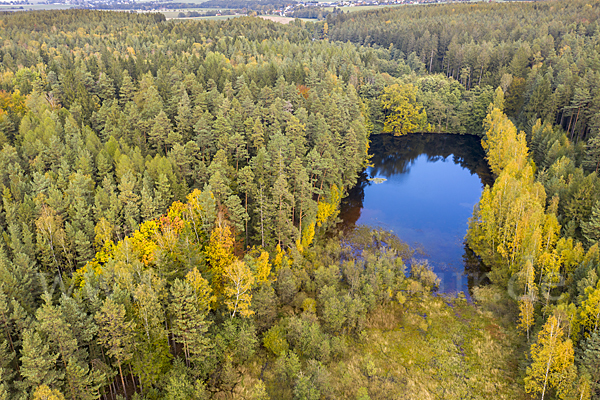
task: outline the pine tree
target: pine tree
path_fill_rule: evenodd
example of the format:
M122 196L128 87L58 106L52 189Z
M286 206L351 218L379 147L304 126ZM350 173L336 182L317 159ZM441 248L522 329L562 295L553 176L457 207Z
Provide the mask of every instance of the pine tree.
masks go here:
M594 171L598 174L600 166L600 135L592 138L588 140L585 152L585 156L583 160L582 165L586 170L590 171Z
M259 227L257 235L260 240L261 246L265 248L265 244L270 240L269 230L265 228L270 216L270 211L268 205L268 188L271 183L271 160L268 153L265 148L260 148L256 156L252 159L251 164L256 181L254 197L256 201L256 207L255 211L259 219Z
M16 374L15 365L15 351L10 350L5 340L0 340L0 399L4 400L8 400L8 394L12 385L19 382L12 382Z
M600 201L597 201L592 210L589 220L582 223L581 228L584 236L587 241L589 246L591 246L596 243L600 240Z
M74 400L86 398L92 398L93 394L89 390L93 378L87 374L87 368L83 369L78 366L79 359L85 359L86 354L81 354L77 341L72 332L71 325L64 319L62 314L58 307L53 306L51 296L47 293L43 295L44 305L37 310L36 317L39 323L39 331L43 333L47 341L60 356L62 366L66 372L65 376L67 383L67 392L70 398Z
M202 154L202 158L204 162L208 164L212 158L215 151L215 138L212 132L212 115L207 111L202 115L194 126L195 140L201 150Z
M191 140L193 132L194 126L194 122L193 115L187 91L183 90L182 95L179 101L178 106L176 119L176 125L177 131L181 137L184 143Z
M42 208L40 217L36 221L36 225L38 233L38 239L37 243L45 257L45 264L52 265L58 270L59 275L62 281L62 270L61 265L63 265L60 255L65 246L66 236L62 224L62 220L53 208L45 205Z
M249 217L244 208L241 204L241 201L239 197L233 194L228 196L224 203L229 213L229 218L235 228L237 232L244 232L245 226L249 220Z
M156 208L156 204L153 197L154 189L153 191L151 180L149 176L145 176L143 182L142 189L140 193L141 199L140 210L140 214L143 221L147 221L152 219L157 216Z
M97 81L98 88L98 92L99 96L103 101L110 100L114 99L115 95L115 91L114 84L113 80L106 73L102 72L99 76L98 83Z
M60 372L56 370L56 366L59 354L51 352L49 344L44 344L39 334L32 330L26 330L23 335L23 342L20 360L21 362L20 373L27 388L35 388L43 384L52 386L60 384L65 372Z
M118 199L123 206L122 211L122 218L127 228L127 232L132 232L137 229L139 221L139 196L136 192L136 188L137 180L131 171L127 171L121 179L119 186L119 192Z
M195 268L187 274L185 280L176 279L171 288L171 294L173 298L171 305L171 311L173 316L172 327L172 331L176 341L182 344L187 364L189 368L191 362L198 363L202 363L206 355L206 350L210 342L206 336L210 323L207 319L208 313L215 298L212 294L212 290L207 282L200 274L196 268Z
M167 144L169 135L172 131L172 127L170 122L165 112L162 109L155 117L153 122L151 131L149 133L149 141L153 147L159 150L163 150L165 155L167 152Z
M77 230L75 234L74 241L76 256L78 267L83 267L88 261L92 259L94 255L92 246L90 241L85 233L81 230Z
M125 307L108 297L104 302L101 309L96 313L95 318L97 324L99 328L98 337L98 344L102 345L106 350L108 356L114 358L119 370L123 390L126 394L126 389L123 371L124 364L131 360L133 356L135 323L126 319L126 315Z
M173 131L171 130L168 134L166 142L166 146L170 149L171 149L169 153L167 153L167 154L171 153L174 146L178 144L180 145L181 144L183 140L181 135L179 132Z
M9 344L11 352L15 352L15 346L12 337L12 322L10 310L6 295L4 292L4 285L0 285L0 325L3 329L6 336L7 342Z
M590 384L592 392L596 394L600 393L600 333L595 332L581 344L581 353L580 364L583 373L589 374L590 378Z
M168 177L164 173L160 173L156 184L155 193L155 202L158 215L166 212L170 206L172 201L173 195Z
M135 87L131 78L127 70L123 70L123 76L122 83L120 89L120 103L123 105L133 100L134 95L135 91Z
M257 117L254 123L252 130L251 137L250 135L252 146L257 150L264 147L265 141L265 132L264 127L259 117Z
M227 144L231 135L233 134L233 128L231 120L229 116L229 109L230 103L226 98L223 103L217 112L216 117L212 126L212 133L216 139L217 149L222 150L227 150Z
M227 146L229 153L233 155L235 160L235 167L236 173L239 169L239 165L240 161L248 158L248 154L244 137L238 132L235 132L231 137L230 135Z
M237 182L238 180L239 189L244 195L244 204L245 212L248 217L245 221L245 242L246 248L249 243L248 239L249 235L248 226L248 221L250 220L248 212L249 208L248 209L249 196L254 190L254 175L250 166L244 166L239 172Z
M81 363L71 357L66 369L66 375L68 376L73 388L72 394L71 398L79 400L97 400L100 396L99 388L104 382L105 375L97 371L92 370L91 371L87 365L82 366Z
M134 307L137 324L141 331L136 340L136 350L133 362L135 371L144 387L149 387L160 379L161 372L168 368L168 363L170 358L168 336L165 321L165 313L160 300L164 289L165 281L148 272L142 276L142 282L136 286L133 291Z
M288 189L287 178L285 174L281 174L275 182L271 191L272 199L272 203L271 205L274 218L274 226L278 241L279 246L287 245L293 237L294 228L293 221L292 206L294 203L294 198Z

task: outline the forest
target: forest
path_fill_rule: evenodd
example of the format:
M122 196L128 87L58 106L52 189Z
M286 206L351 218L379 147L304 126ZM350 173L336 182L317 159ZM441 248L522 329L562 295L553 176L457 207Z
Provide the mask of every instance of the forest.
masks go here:
M600 178L600 2L592 0L553 0L541 2L447 4L329 14L322 22L293 21L289 26L248 16L222 21L166 21L163 15L80 10L0 13L0 190L0 400L17 399L412 399L417 398L600 399ZM369 137L382 133L405 135L417 132L479 135L493 178L474 210L466 238L469 247L488 268L491 284L474 288L470 295L436 293L439 280L426 264L413 261L413 250L390 232L362 226L348 233L336 229L340 204L369 162Z

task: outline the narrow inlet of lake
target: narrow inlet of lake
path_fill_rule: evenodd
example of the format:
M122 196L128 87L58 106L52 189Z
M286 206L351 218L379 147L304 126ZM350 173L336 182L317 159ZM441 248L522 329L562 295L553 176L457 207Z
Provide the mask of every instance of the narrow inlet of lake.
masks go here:
M464 242L469 220L485 185L492 185L493 181L479 137L470 135L413 134L401 137L382 135L372 136L370 146L371 166L363 172L358 183L342 202L340 217L345 230L357 225L377 226L392 231L401 239L419 251L415 255L415 259L426 259L441 281L440 292L455 292L462 291L467 294L469 288L479 283L483 275L481 267Z

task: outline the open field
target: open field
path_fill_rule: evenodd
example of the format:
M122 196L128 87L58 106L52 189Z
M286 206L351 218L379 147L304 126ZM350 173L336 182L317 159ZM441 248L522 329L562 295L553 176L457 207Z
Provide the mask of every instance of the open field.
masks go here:
M277 22L284 24L288 24L294 20L296 18L278 16L272 15L267 15L263 16L260 16L260 18Z
M370 315L365 328L358 338L350 336L344 338L348 350L339 360L332 362L328 368L329 378L328 394L333 398L370 399L490 399L525 399L523 388L519 381L519 367L525 342L524 336L518 334L509 318L487 311L487 300L475 307L463 299L426 294L421 297L416 297L402 306L396 305L380 308ZM263 378L266 382L270 382L269 391L273 398L292 398L294 393L280 385L273 367L261 368L261 363L256 359L253 369L249 370L245 379L256 380ZM496 288L482 288L482 296L499 300L502 307L511 306ZM361 393L368 393L368 397L359 397ZM469 397L470 391L478 395Z
M311 18L300 18L284 17L276 15L263 15L257 17L261 18L284 24L288 24L295 20L295 19L299 19L302 21L311 22L315 22L318 20Z

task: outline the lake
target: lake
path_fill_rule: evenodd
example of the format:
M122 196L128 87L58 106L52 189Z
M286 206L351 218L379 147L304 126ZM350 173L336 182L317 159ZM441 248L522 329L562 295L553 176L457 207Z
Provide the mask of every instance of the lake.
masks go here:
M357 224L381 227L394 232L397 236L417 250L416 259L426 258L441 281L440 292L463 292L468 295L468 288L479 283L483 268L463 241L468 227L468 220L472 215L474 205L478 203L484 186L493 184L493 178L489 169L479 137L469 135L413 134L401 137L386 135L372 136L370 145L371 165L362 174L358 183L342 202L340 215L343 229L349 229Z

